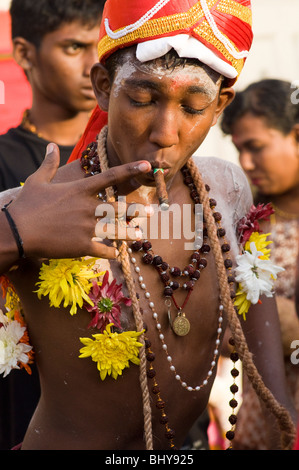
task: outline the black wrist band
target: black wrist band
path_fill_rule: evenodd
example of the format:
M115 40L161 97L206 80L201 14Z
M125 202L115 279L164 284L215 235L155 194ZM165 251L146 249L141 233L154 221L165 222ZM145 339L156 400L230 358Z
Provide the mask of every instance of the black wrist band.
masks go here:
M25 255L23 247L23 242L20 236L17 228L15 223L8 210L9 205L13 202L11 200L8 204L4 205L1 210L5 213L7 219L12 232L16 242L18 249L20 259L21 258L25 258Z

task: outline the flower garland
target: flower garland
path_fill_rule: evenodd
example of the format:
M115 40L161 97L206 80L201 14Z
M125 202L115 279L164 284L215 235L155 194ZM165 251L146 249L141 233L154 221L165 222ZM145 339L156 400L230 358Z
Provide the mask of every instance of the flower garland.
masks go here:
M28 374L31 374L30 364L32 364L34 360L34 355L32 347L30 344L27 329L21 313L21 305L18 297L13 287L5 276L0 276L0 283L3 293L3 298L6 298L5 308L7 310L5 314L0 309L0 373L5 377L10 373L12 369L20 369L24 368Z
M82 258L78 259L52 259L42 265L36 292L38 298L49 297L50 307L70 307L70 314L75 315L80 307L91 313L91 320L87 327L99 330L92 338L80 338L80 342L84 345L80 350L79 358L91 358L96 364L102 380L109 376L116 379L130 363L139 364L139 348L143 345L137 340L143 332L129 331L122 331L120 320L122 304L130 307L131 299L125 297L122 291L122 284L117 284L115 279L109 284L109 272L99 270L98 260L94 258ZM238 285L234 303L239 313L245 320L250 305L260 302L260 295L273 296L273 283L283 268L271 264L269 245L273 242L266 240L270 234L261 233L259 220L265 220L274 212L270 204L264 205L260 204L256 207L252 206L249 212L238 224L239 243L242 247L242 252L236 259L235 279ZM0 279L6 303L7 314L0 313L0 373L5 377L14 369L24 368L31 374L29 364L33 362L33 351L30 345L25 323L21 313L20 301L14 289L4 275Z
M104 380L108 374L117 379L118 375L121 375L124 368L129 367L129 361L137 365L141 364L138 357L139 349L142 345L137 339L144 332L127 331L120 333L110 331L114 323L110 323L106 328L102 334L94 334L93 336L94 340L87 338L80 338L80 341L85 345L80 351L81 355L78 357L83 358L91 357L93 361L97 363L97 367L100 373L101 380Z
M273 288L273 283L277 278L277 274L285 269L273 264L270 260L270 255L271 251L267 246L273 242L266 239L272 234L262 234L258 220L268 220L268 217L274 212L270 203L266 205L259 204L256 208L253 204L248 214L238 224L239 240L242 247L242 254L236 257L237 266L235 270L235 279L238 285L234 304L237 308L239 314L246 320L246 315L251 305L260 302L260 296L265 295L268 297L272 297L274 293Z
M43 263L39 275L40 281L36 285L40 287L36 292L40 300L42 296L49 297L50 305L59 308L62 302L65 308L71 305L70 314L73 315L77 313L77 307L83 308L83 302L93 305L92 301L88 296L91 286L90 280L95 278L96 274L93 269L96 261L93 257L92 259L51 259L48 264ZM104 274L99 272L99 275Z
M25 368L28 373L31 374L31 370L28 364L32 363L33 356L32 347L28 344L29 340L27 333L26 327L22 320L21 316L17 313L15 315L15 319L12 320L0 310L0 373L5 377L10 373L12 369L18 369Z
M91 313L91 320L87 328L96 328L100 333L92 335L92 338L79 338L84 347L80 349L79 358L90 358L96 362L102 381L109 375L116 379L128 367L130 362L139 365L140 361L138 356L141 343L136 340L143 332L129 331L121 331L121 325L120 321L121 309L120 304L131 306L131 300L122 294L122 284L116 284L116 280L108 282L109 273L98 269L96 258L81 258L79 259L52 259L47 263L43 263L40 272L37 294L38 298L49 297L50 307L70 307L70 314L73 315L77 313L78 308L84 308ZM20 308L20 302L14 289L4 275L0 279L6 301L7 314L0 313L0 373L5 377L14 369L25 367L28 373L31 372L28 364L33 362L33 353L29 340L24 320L19 312Z

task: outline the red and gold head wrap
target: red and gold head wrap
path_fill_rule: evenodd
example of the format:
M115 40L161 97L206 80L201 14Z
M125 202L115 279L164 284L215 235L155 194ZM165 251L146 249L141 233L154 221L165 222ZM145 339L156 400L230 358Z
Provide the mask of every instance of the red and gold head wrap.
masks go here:
M143 62L162 56L173 47L181 57L195 58L227 78L231 85L236 81L242 70L253 40L251 3L249 0L118 0L106 0L100 31L98 49L99 61L103 63L116 50L137 44L136 55L137 59ZM71 160L79 157L79 152L89 143L93 140L107 121L107 114L103 112L97 107L83 136L72 155Z
M252 43L253 36L252 31L252 14L249 0L147 0L107 0L105 7L100 32L100 38L98 48L100 62L102 62L117 49L136 44L150 43L160 51L159 42L151 42L165 38L164 42L175 37L179 43L181 35L184 41L186 37L195 40L192 54L187 56L197 58L196 53L200 57L204 50L203 46L215 55L215 61L219 60L228 64L226 77L236 80L242 69ZM153 59L156 52L152 51ZM200 51L195 51L197 45Z

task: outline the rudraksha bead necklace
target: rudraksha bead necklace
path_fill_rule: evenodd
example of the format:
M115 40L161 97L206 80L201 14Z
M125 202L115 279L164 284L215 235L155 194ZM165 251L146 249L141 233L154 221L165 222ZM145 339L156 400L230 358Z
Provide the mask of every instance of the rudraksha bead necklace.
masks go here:
M138 279L141 287L145 292L145 296L149 301L149 305L153 315L162 345L162 348L165 352L170 365L170 369L175 375L176 380L188 391L199 391L207 384L209 379L213 374L213 370L216 365L216 360L219 353L220 338L222 333L223 312L224 308L220 301L217 334L213 356L210 367L206 377L201 384L193 387L184 382L181 378L172 362L172 358L168 353L168 348L164 338L154 304L150 299L150 293L148 292L139 268L136 264L136 260L132 255L132 248L127 249L136 272L140 275ZM207 232L205 228L203 234L205 242L200 248L194 252L191 258L191 263L182 271L176 267L170 269L170 273L175 277L182 276L189 277L189 281L184 282L183 286L188 292L182 307L180 307L174 302L180 313L177 318L182 316L181 309L186 305L194 286L194 284L200 277L200 273L207 265L207 260L200 255L209 253L210 247L206 242L207 236ZM222 217L219 212L215 212L215 208L217 204L214 199L210 199L210 206L213 211L214 219L217 226L217 235L222 241L221 247L224 257L224 264L228 272L228 282L231 288L231 297L234 298L234 278L232 274L232 263L228 255L230 247L225 238L225 230L220 225ZM97 143L93 141L82 155L81 160L81 165L86 176L91 176L101 172L100 162L97 151ZM170 281L169 275L164 271L169 268L168 264L158 257L154 255L149 264L153 264L159 272L161 279L165 285L164 294L166 297L174 299L173 291L180 287L178 281ZM173 441L175 433L168 425L168 418L165 412L165 404L160 395L160 389L155 379L154 385L152 391L157 397L157 407L161 412L161 418L160 422L165 426L166 431L165 435L169 441L171 449L176 449ZM184 167L182 171L184 178L184 182L190 189L190 194L195 204L200 204L200 199L188 168ZM148 371L148 378L154 379L156 374L152 364L156 355L151 351L149 342L146 338L146 343L147 359L150 364ZM234 438L234 426L236 421L236 417L233 412L229 420L232 426L226 437L231 440ZM134 248L136 252L144 248L144 245L139 246L135 244ZM145 245L145 255L151 249L151 245ZM233 394L237 392L237 387L234 383L231 389ZM237 376L238 371L234 368L231 373L233 377ZM234 411L235 403L234 398L230 403ZM237 360L236 356L232 357L233 363ZM99 195L99 198L105 199L105 195ZM211 190L206 184L206 191ZM186 323L184 322L184 331L186 328ZM145 259L149 260L148 255ZM170 290L166 290L167 286Z
M237 408L238 404L237 400L235 398L235 394L239 391L239 387L236 383L236 379L239 375L239 371L236 369L235 364L239 359L239 355L235 350L235 343L233 339L234 338L230 338L229 343L234 349L230 354L230 358L234 365L233 369L231 371L231 375L233 378L233 383L230 388L231 393L233 394L233 398L230 400L229 404L232 410L232 412L228 419L231 426L230 430L226 432L226 437L230 442L228 449L232 449L232 441L235 436L235 431L237 420L237 416L235 412L236 408Z
M170 268L168 264L163 260L161 256L155 255L152 251L152 244L148 241L141 242L137 241L132 243L130 253L134 252L143 251L142 261L146 264L151 264L158 272L161 280L164 285L163 294L166 298L171 298L178 312L178 314L174 321L172 321L169 310L169 318L173 331L179 336L185 336L190 331L190 324L183 311L191 295L196 282L200 277L201 270L203 270L207 265L207 261L205 258L201 258L200 251L195 251L191 257L190 262L183 270L175 266L175 267ZM183 305L179 306L175 298L174 292L181 287L184 288L187 292ZM131 256L131 262L135 265L137 261L134 256ZM178 282L180 277L182 277L183 281L182 285ZM140 273L140 268L136 266L135 271ZM144 288L144 284L142 282L140 287Z
M83 152L80 159L81 168L82 168L85 174L85 176L93 176L100 173L101 171L99 158L97 150L97 146L98 146L97 142L93 142L88 145L88 147Z
M155 355L151 349L151 343L149 339L145 338L146 357L149 364L149 367L147 371L147 377L153 381L153 385L151 389L152 392L156 398L156 408L160 411L161 415L160 420L160 424L165 427L165 436L168 441L170 449L176 450L175 443L174 445L175 431L169 427L169 419L166 413L166 404L161 395L161 391L159 385L157 381L157 376L156 371L153 364L155 360Z
M152 265L157 271L164 286L163 295L171 300L178 312L176 318L172 321L170 309L168 309L169 320L173 330L178 336L185 336L190 330L190 323L183 309L185 308L195 286L195 284L200 278L201 272L207 265L207 260L206 255L211 251L208 242L207 230L204 226L203 233L203 244L197 248L191 256L188 265L181 269L177 266L170 268L168 263L163 260L161 256L153 254L152 245L148 240L144 241L134 241L131 245L131 249L135 252L143 252L142 260L144 264ZM230 247L225 238L226 232L221 226L222 215L214 210L218 202L211 198L210 205L213 211L214 219L217 226L217 233L222 242L221 246L224 257L224 262L225 266L228 271L228 281L230 285L232 299L234 296L234 278L231 272L233 264L229 256ZM182 170L184 178L184 183L189 187L191 196L195 204L200 204L200 199L189 170L184 166ZM175 291L181 287L185 289L187 292L183 305L179 306L175 297ZM135 272L140 273L140 267L136 265L137 261L135 256L131 256L131 261L135 266ZM143 280L140 285L143 290L145 285ZM179 283L179 278L183 278L183 282ZM206 184L206 188L209 192L210 188ZM146 292L148 298L150 294Z
M209 379L213 374L213 370L216 365L216 360L219 353L220 339L222 333L223 311L223 306L220 301L217 329L217 334L213 356L207 375L201 384L194 386L188 385L181 377L173 363L172 357L169 353L157 311L154 304L150 299L151 295L147 288L142 275L140 266L137 265L137 260L132 252L144 251L142 259L145 264L151 265L157 270L164 285L163 293L165 297L169 316L171 300L178 310L177 319L185 321L182 327L173 331L180 336L183 336L189 332L189 321L182 312L182 308L186 306L194 287L195 283L200 277L200 271L207 266L207 262L206 258L201 258L202 254L209 254L210 248L207 242L208 238L206 229L204 228L204 244L192 254L190 263L186 268L182 269L176 267L172 268L159 256L152 253L152 247L149 241L140 242L134 241L128 251L131 261L138 276L138 280L145 297L148 301L153 316L161 343L169 364L170 370L174 373L175 377L186 390L191 391L199 391L207 384ZM210 205L213 211L214 219L217 226L217 231L218 237L222 239L222 250L224 257L224 262L225 266L228 271L228 280L231 286L231 296L234 296L233 285L234 287L234 280L231 273L232 263L228 256L230 247L225 238L225 231L220 225L222 218L221 214L214 210L217 204L214 199L210 199ZM184 167L182 170L184 177L184 181L189 187L191 196L195 203L201 203L192 178L188 170ZM183 305L179 307L174 296L174 291L180 287L187 289L187 294ZM171 281L171 275L178 279L179 275L183 277L185 281L181 287L177 281ZM209 192L209 186L205 187ZM171 320L171 325L173 329L173 323ZM184 334L180 334L182 329ZM195 276L194 277L194 273L199 273ZM186 282L187 277L190 279ZM186 320L188 323L186 327Z

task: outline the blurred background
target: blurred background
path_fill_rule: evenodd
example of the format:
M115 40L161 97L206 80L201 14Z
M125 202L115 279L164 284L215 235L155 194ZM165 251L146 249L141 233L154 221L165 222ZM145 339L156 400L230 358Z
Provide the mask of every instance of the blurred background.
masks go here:
M252 82L266 78L271 78L287 80L293 82L297 81L299 89L299 30L298 26L299 10L299 0L251 0L253 16L253 28L254 36L253 45L240 77L235 86L235 90L242 90L248 86ZM231 136L224 137L222 132L217 125L210 132L206 140L198 151L198 155L205 156L217 156L238 163L238 155L234 147L231 143Z
M240 90L246 87L251 82L265 78L272 78L285 79L298 84L299 89L299 30L298 26L299 10L299 0L252 0L254 38L252 50L239 80L235 86L236 90ZM19 123L23 112L31 103L30 88L22 71L14 62L11 55L10 24L8 10L11 0L0 0L0 130L0 134L4 133L10 127ZM217 124L210 132L197 154L203 156L217 156L238 163L237 153L231 142L230 136L224 137ZM3 101L3 87L5 99Z
M10 4L10 0L0 0L0 83L2 91L0 98L0 134L4 134L10 127L17 126L20 122L24 110L31 106L31 89L23 71L14 61L12 57L12 48L10 36L10 18L8 10Z

